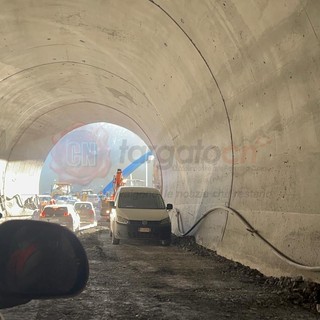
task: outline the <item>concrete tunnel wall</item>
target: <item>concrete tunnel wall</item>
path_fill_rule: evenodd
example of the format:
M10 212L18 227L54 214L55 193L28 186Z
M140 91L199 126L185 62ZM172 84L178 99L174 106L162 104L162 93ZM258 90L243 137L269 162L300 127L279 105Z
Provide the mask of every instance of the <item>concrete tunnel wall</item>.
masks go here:
M176 210L171 214L177 234L176 211L180 211L185 232L205 213L212 208L226 206L236 209L263 237L294 260L309 266L319 266L320 219L319 210L319 148L320 48L319 44L320 24L320 2L316 0L223 0L182 0L166 1L130 0L88 1L84 0L44 1L0 0L0 126L1 140L0 151L1 193L8 196L18 193L37 193L41 166L54 143L52 137L63 134L75 124L105 121L124 126L138 134L154 148L162 167L163 191L166 201L174 203ZM197 242L227 257L259 270L267 275L298 275L319 282L320 278L317 272L293 266L279 258L254 233L250 232L235 213L221 209L207 216L194 232Z

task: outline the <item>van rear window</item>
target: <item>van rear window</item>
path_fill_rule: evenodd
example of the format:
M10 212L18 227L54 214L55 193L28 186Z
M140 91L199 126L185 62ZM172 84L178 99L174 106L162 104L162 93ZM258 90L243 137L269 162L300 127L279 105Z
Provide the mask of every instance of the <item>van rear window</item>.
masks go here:
M57 216L61 216L65 215L63 214L68 212L68 208L66 207L45 207L44 210L45 215L48 217L52 217L53 215Z
M140 193L132 192L128 192L119 194L118 207L121 208L147 209L165 209L165 204L161 195L156 193L144 193L138 192Z

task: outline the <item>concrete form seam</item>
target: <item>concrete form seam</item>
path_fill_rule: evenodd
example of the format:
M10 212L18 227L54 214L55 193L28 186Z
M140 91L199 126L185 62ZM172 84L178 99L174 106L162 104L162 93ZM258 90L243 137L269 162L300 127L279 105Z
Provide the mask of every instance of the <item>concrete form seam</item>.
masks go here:
M305 10L306 15L308 20L315 35L318 41L319 41L319 37L318 36L311 20L307 12L307 10Z
M200 50L191 38L187 33L180 25L169 13L153 0L147 0L156 6L168 16L177 26L184 34L188 39L201 57L210 73L210 74L214 81L220 94L224 107L228 123L231 145L232 160L231 175L231 181L229 197L228 202L228 206L230 206L233 189L234 171L234 147L232 130L230 118L225 99L219 84L210 67L204 56Z

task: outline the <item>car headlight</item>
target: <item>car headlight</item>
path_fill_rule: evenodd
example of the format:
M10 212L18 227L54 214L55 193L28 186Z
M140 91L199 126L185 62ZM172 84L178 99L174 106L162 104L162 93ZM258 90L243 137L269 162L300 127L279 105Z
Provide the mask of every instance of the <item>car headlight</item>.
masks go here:
M170 218L168 216L168 218L161 220L161 222L159 223L164 224L170 224L171 222Z
M116 219L117 222L121 224L128 224L129 222L130 221L120 216L117 216Z

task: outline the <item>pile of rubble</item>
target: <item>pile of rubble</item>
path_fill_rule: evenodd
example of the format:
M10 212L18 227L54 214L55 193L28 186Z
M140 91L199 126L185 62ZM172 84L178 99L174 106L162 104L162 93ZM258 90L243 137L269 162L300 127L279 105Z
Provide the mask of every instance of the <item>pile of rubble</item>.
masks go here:
M292 278L288 277L283 277L277 278L265 276L255 269L252 269L237 262L232 261L220 256L214 251L208 249L196 243L195 238L191 236L189 237L174 237L173 241L173 245L177 246L185 250L192 252L197 255L209 257L216 261L223 262L225 265L225 269L222 273L237 274L239 277L244 276L249 277L253 283L253 281L262 285L270 292L276 292L281 298L289 301L295 305L298 305L315 312L320 312L320 284L312 282L306 281L301 277Z

